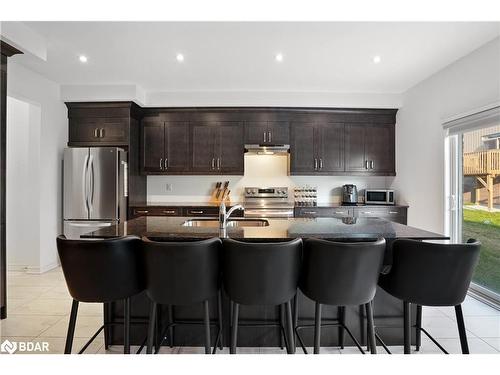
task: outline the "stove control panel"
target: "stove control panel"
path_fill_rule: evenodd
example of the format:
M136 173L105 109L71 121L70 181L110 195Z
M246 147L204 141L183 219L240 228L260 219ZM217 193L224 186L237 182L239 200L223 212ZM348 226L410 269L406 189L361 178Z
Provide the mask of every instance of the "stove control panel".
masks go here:
M251 187L245 187L244 192L245 190L245 197L248 198L288 198L288 187L271 187L267 188Z

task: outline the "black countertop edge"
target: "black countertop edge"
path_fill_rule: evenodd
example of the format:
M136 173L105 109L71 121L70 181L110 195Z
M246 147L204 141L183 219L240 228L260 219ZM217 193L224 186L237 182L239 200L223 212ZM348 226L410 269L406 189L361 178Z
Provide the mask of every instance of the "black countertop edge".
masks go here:
M167 207L218 207L220 203L216 202L145 202L141 203L133 203L129 204L129 208L152 207L164 208ZM337 208L341 207L345 208L358 207L366 207L375 208L379 207L384 208L388 207L403 208L407 208L410 206L405 204L387 205L367 205L363 204L351 205L343 205L339 203L319 203L315 206L305 206L295 205L294 208ZM246 202L240 201L232 201L226 203L226 206L230 207L237 204L241 204L244 206Z

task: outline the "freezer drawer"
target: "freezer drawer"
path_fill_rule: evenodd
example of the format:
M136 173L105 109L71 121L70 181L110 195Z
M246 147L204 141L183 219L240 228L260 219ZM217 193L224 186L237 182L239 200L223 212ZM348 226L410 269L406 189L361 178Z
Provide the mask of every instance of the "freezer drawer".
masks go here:
M117 221L64 221L64 225L63 232L65 236L69 239L80 239L81 235L88 233L107 227L117 224Z

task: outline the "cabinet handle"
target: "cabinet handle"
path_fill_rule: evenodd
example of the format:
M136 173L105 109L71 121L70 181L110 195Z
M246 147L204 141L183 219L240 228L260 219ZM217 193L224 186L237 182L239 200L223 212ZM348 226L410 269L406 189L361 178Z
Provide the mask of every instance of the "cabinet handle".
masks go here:
M347 212L341 211L335 211L335 214L344 214Z
M367 160L365 160L365 169L369 169L369 161Z
M101 128L99 133L99 137L102 138L104 137L105 133L105 129L103 128Z
M268 142L272 142L271 133L269 130L268 135Z
M189 213L192 214L202 214L205 212L201 210L190 210Z
M374 162L372 159L370 162L370 169L374 169Z
M166 171L168 168L168 158L165 158L164 163L164 167Z
M266 132L263 132L263 138L264 142L263 140L264 144L266 141Z
M323 167L323 162L321 157L319 160L319 169L321 170Z
M317 170L318 166L318 161L315 157L314 162L314 170Z
M215 169L215 160L216 159L212 158L211 166L212 170Z
M396 211L389 211L390 214L398 214L398 212Z
M95 128L94 131L94 138L98 138L98 133L97 135L98 129L99 128Z
M360 213L365 214L372 214L372 212L368 211L363 211Z
M164 169L162 167L163 158L160 158L159 167L160 170Z
M304 214L315 214L318 212L314 211L303 211Z
M135 213L144 214L146 214L150 212L147 210L135 210Z
M220 163L220 158L217 158L217 169L220 170L221 162Z
M163 213L166 214L174 214L177 212L174 210L163 210Z

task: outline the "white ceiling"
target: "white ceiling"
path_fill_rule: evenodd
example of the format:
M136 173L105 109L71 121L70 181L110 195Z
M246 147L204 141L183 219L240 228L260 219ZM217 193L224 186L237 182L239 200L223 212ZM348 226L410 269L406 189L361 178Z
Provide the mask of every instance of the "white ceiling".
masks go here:
M372 22L292 23L152 22L26 22L25 24L47 39L47 62L28 55L14 57L17 61L57 82L67 85L112 84L135 84L147 91L313 91L365 93L401 93L461 57L500 35L500 23L394 23ZM284 61L278 64L274 58L277 52L283 53ZM178 63L175 56L179 52L185 55L184 63ZM77 60L81 53L89 58L85 65ZM373 63L374 55L380 55L382 60L378 65Z

